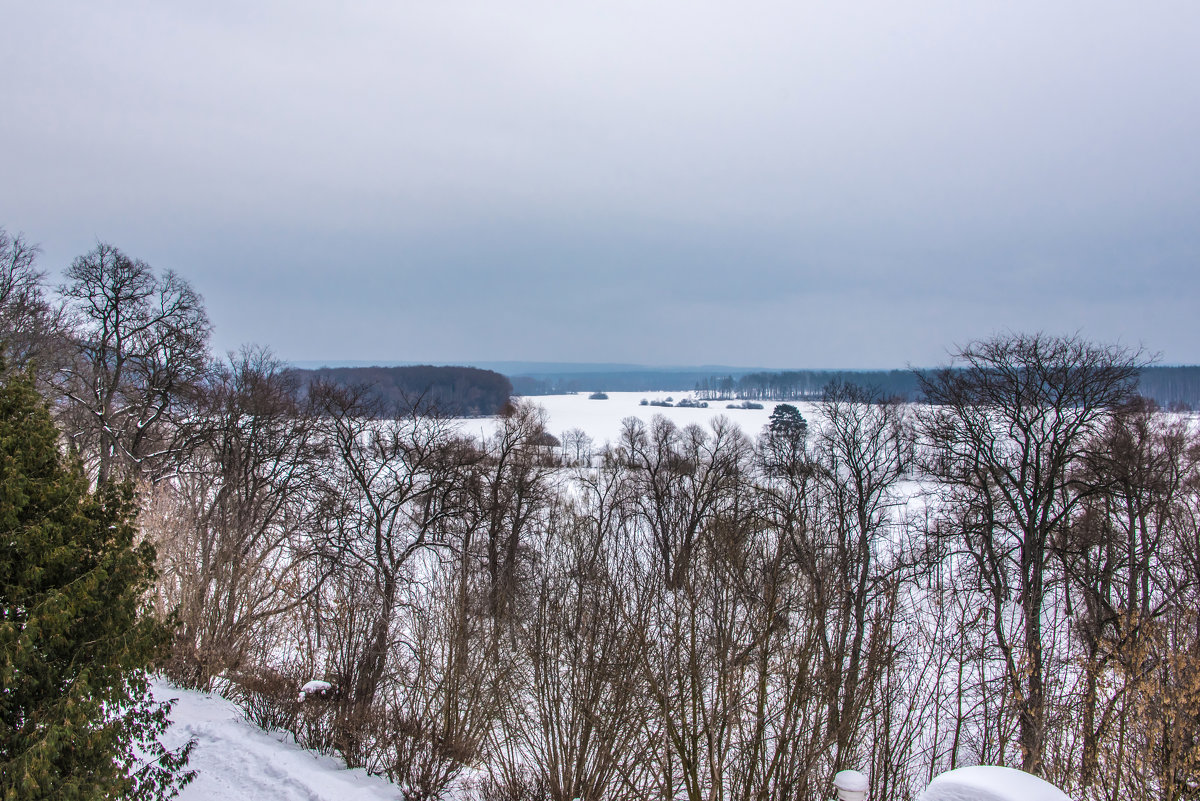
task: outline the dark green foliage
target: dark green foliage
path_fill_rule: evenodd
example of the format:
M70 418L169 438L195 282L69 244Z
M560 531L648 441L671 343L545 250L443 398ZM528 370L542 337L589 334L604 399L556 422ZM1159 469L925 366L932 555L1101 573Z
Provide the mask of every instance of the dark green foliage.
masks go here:
M803 470L805 460L804 449L808 425L798 408L790 404L777 404L771 415L760 442L762 458L769 474L776 476L794 476Z
M78 462L60 455L57 430L28 376L7 376L0 385L0 799L152 798L171 794L174 786L190 777L178 774L188 750L167 753L156 741L166 726L168 708L149 699L145 670L169 643L164 625L142 614L143 596L154 576L152 547L135 544L135 508L130 487L108 485L93 494ZM135 753L135 747L151 762L145 765Z
M768 426L772 435L782 437L791 440L803 440L807 433L807 423L798 408L790 404L782 403L777 405L770 415Z

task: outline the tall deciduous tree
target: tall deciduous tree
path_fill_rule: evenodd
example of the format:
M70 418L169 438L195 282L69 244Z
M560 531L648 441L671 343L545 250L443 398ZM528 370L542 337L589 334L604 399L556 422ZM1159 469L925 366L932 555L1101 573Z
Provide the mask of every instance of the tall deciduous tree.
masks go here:
M201 297L185 280L169 270L159 276L143 261L131 259L114 246L104 243L76 259L66 271L67 283L59 289L68 304L75 330L75 357L62 373L62 392L68 401L64 421L68 435L84 456L100 484L111 477L157 477L179 446L177 420L173 419L181 400L204 372L208 358L207 345L210 327Z
M0 226L0 341L4 346L6 359L10 369L20 370L31 364L35 364L41 376L52 369L61 348L61 311L45 296L44 273L37 268L38 247L27 240L20 234L11 235Z
M933 450L928 467L941 481L950 518L945 531L961 541L987 606L995 645L1000 653L1017 721L1022 769L1042 775L1047 731L1048 636L1042 630L1047 609L1053 535L1065 525L1089 489L1075 480L1076 470L1084 464L1090 441L1134 391L1143 354L1118 347L1099 346L1075 337L1015 334L972 343L956 354L956 365L919 377L929 404L921 424Z

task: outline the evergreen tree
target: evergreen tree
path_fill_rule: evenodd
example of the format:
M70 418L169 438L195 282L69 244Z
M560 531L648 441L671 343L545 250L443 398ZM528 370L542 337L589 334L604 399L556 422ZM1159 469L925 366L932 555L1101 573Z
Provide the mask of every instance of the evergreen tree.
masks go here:
M182 771L189 747L169 753L157 741L166 727L169 708L150 699L146 669L168 647L169 631L159 622L143 614L145 593L153 578L154 550L147 544L135 544L133 494L128 485L107 485L92 493L78 460L63 456L51 416L27 375L8 375L0 384L0 799L39 799L152 798L170 795L191 777Z
M805 460L804 453L804 445L807 435L808 424L796 406L781 403L777 405L771 414L760 441L762 458L767 469L773 475L794 475Z
M768 426L770 433L775 436L779 436L794 441L803 441L807 434L807 422L797 407L791 404L781 403L776 405L770 416Z

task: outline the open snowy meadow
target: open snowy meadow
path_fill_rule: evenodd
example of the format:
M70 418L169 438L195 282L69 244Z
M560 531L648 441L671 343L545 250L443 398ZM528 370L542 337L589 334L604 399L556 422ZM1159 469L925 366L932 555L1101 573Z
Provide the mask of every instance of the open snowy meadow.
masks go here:
M521 399L543 408L547 414L546 430L563 441L565 432L576 429L586 432L598 449L608 442L614 443L619 439L622 420L632 416L648 421L658 414L664 416L681 426L696 424L706 427L718 416L723 416L735 423L751 438L757 437L768 423L771 414L778 403L770 401L761 402L763 409L727 408L741 404L741 400L700 401L708 404L706 408L648 405L655 402L668 402L675 404L684 399L695 400L693 393L663 392L609 392L607 400L591 400L587 392L573 394L534 396ZM464 420L462 430L468 434L490 434L495 428L496 418ZM792 402L811 424L818 414L816 404Z

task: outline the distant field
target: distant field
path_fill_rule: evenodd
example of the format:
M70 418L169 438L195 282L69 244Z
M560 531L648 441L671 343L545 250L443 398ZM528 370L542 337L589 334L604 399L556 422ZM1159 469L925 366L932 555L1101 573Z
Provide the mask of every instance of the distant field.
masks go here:
M726 409L727 404L741 401L709 401L709 408L692 408L645 406L640 405L642 398L649 401L690 397L690 393L652 392L609 392L609 400L589 400L587 391L576 394L540 396L524 399L545 409L548 415L547 430L561 439L564 432L577 428L583 430L599 445L619 438L622 419L635 416L647 421L659 413L681 426L695 423L707 426L717 415L723 415L741 427L748 436L755 437L762 431L777 403L763 402L763 409ZM495 425L495 418L463 420L464 432L491 432ZM793 403L810 422L816 414L816 405L811 403Z

